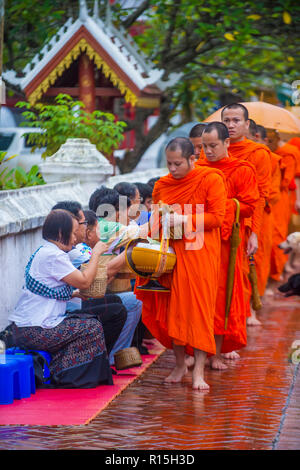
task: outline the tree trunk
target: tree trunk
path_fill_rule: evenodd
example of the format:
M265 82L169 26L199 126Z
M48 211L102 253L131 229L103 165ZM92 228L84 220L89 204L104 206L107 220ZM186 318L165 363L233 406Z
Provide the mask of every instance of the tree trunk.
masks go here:
M157 121L154 126L150 129L149 133L145 135L142 131L144 126L145 114L145 110L141 111L137 109L136 117L134 121L130 123L130 129L135 129L136 140L136 144L134 149L125 153L123 159L116 158L116 163L122 174L131 172L138 164L142 156L151 144L163 134L168 128L170 124L170 119L173 112L173 108L171 105L171 96L163 96L160 109L160 114ZM144 113L144 119L141 118Z

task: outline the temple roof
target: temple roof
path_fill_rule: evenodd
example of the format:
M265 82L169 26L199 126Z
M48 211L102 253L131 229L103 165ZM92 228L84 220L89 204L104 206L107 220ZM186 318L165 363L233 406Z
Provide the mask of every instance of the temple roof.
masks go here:
M40 99L47 90L83 51L94 61L96 65L113 84L124 96L126 101L133 105L137 103L139 97L158 95L176 79L178 75L171 77L171 81L166 82L161 80L164 71L155 68L138 48L133 39L125 30L115 28L109 21L103 22L98 16L98 1L95 2L93 16L89 15L85 0L80 0L80 7L79 18L74 21L71 17L41 50L26 66L23 71L23 77L19 78L13 71L8 71L3 74L4 78L14 85L18 85L25 93L28 100L33 104Z

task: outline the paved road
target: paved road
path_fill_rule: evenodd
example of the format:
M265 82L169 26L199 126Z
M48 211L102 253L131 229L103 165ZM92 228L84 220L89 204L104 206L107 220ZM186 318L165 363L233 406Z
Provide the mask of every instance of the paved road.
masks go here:
M173 449L190 450L203 449L258 450L287 449L294 450L300 448L300 378L299 365L289 362L290 347L294 340L300 340L300 300L296 298L285 299L281 298L264 307L260 315L264 326L248 328L248 346L242 351L240 360L230 362L228 371L218 371L206 370L206 379L212 389L208 392L192 391L191 386L191 372L182 383L177 385L165 385L162 381L174 364L174 359L171 351L167 351L135 382L130 386L105 410L88 425L75 427L0 427L0 449L30 449L95 449L144 450Z

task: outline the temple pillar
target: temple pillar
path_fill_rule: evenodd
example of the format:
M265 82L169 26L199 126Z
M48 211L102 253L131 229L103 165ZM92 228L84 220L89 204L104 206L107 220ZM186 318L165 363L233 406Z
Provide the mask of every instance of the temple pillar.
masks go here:
M85 104L85 111L92 113L95 109L95 97L96 99L95 88L94 65L87 55L83 53L79 58L79 100Z

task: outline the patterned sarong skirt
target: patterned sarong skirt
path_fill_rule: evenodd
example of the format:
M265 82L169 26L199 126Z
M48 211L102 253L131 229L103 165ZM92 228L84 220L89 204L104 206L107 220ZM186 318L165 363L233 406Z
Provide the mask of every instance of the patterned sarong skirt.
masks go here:
M51 383L58 388L91 388L103 384L113 385L111 370L109 364L105 343L102 325L96 318L90 318L78 317L70 315L66 317L63 321L53 328L31 327L18 327L13 323L14 342L16 346L36 350L43 350L49 352L53 358L50 363Z

